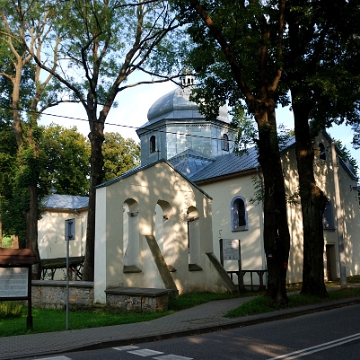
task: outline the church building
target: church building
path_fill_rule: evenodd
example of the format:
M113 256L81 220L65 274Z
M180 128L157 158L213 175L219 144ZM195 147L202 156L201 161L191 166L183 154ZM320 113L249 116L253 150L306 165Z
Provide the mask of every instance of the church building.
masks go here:
M251 271L263 271L266 285L266 261L263 243L263 205L260 198L256 203L256 184L262 184L262 174L255 148L250 148L246 154L238 156L233 153L236 132L231 128L226 105L219 109L217 120L207 121L200 113L197 105L188 99L195 78L188 76L182 79L184 87L178 88L161 97L149 109L147 122L137 130L141 145L141 165L117 178L99 185L96 191L95 278L94 287L95 301L104 302L106 290L116 286L173 289L180 293L198 291L233 291L232 287L224 277L224 271L238 270L238 260L222 260L221 241L227 240L240 242L242 270L249 270L244 280L249 283ZM321 132L313 145L321 150L315 160L314 169L317 181L328 197L328 204L324 213L325 259L324 277L330 280L339 278L339 260L344 260L347 275L360 274L360 231L357 179L352 170L339 158L339 153L332 140L326 132ZM302 282L302 216L299 202L288 201L288 221L291 238L291 246L288 271L288 283ZM281 151L286 187L290 199L298 190L298 183L294 139L290 139ZM339 246L339 239L343 239L345 246Z

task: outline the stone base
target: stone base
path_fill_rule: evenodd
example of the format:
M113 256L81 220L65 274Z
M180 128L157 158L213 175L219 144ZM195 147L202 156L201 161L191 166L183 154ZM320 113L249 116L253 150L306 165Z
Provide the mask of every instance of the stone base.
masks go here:
M32 281L32 306L42 308L65 309L66 307L67 286L66 281L40 280ZM94 293L93 286L93 282L71 281L69 283L69 309L73 310L91 308L93 305Z
M167 289L143 288L137 288L119 287L117 288L111 288L106 290L106 305L112 309L117 309L120 311L151 312L162 311L168 309L168 303L171 291Z

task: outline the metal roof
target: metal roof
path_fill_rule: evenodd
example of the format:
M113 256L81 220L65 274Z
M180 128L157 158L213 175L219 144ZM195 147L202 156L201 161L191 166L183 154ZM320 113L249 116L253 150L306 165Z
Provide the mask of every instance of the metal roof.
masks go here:
M195 103L189 100L192 87L181 88L175 89L161 97L150 107L147 114L148 122L142 125L138 130L145 128L161 120L177 120L186 121L192 119L200 119L205 120L205 118L199 111L199 106ZM226 123L230 122L228 115L228 110L226 105L219 108L219 115L216 119Z
M169 161L174 168L188 178L201 170L213 162L213 160L191 149L188 149L183 152L169 159Z
M76 210L87 209L89 200L87 196L62 195L58 194L52 194L47 196L43 199L42 204L43 208L48 209L72 210L74 211Z
M231 153L213 158L213 160L210 164L199 171L195 173L190 175L189 178L194 182L199 182L226 176L243 172L250 170L255 169L260 166L258 160L258 154L256 148L252 147L247 150L247 152L241 155L237 155L233 153Z

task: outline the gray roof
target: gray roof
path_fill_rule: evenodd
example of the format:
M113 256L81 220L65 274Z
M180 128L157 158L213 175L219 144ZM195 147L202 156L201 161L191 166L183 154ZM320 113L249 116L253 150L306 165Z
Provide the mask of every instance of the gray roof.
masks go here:
M213 160L210 164L199 171L193 174L188 177L195 183L208 180L222 177L232 175L251 170L255 169L260 166L258 160L258 154L256 148L252 147L247 150L247 152L242 154L243 155L238 155L231 153L213 158Z
M189 177L193 175L201 170L213 162L213 160L191 149L188 149L183 152L169 159L169 161L175 169L184 175L184 176Z
M139 129L141 129L162 120L181 120L200 119L204 120L205 118L199 111L199 106L195 103L189 100L189 98L191 91L191 87L187 87L185 88L178 88L166 94L158 99L150 108L147 115L148 122L142 125ZM219 109L219 115L217 119L224 122L229 123L228 112L227 106L225 105Z
M260 167L258 160L258 153L256 147L251 147L239 155L232 153L209 159L191 150L187 150L184 152L169 160L174 167L195 183L237 174L251 170L254 170ZM280 145L282 151L295 145L295 137L291 137ZM200 165L196 167L192 164L197 161ZM178 161L179 157L183 161ZM203 158L196 159L200 156Z
M87 209L89 200L86 196L63 195L56 194L52 194L47 196L42 200L42 204L43 208L48 209L72 210L74 211L78 210Z

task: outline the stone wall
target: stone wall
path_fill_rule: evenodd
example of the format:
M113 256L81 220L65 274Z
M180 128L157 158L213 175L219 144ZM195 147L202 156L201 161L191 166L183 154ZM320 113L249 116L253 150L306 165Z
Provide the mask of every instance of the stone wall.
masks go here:
M65 309L66 304L67 286L66 281L38 280L32 280L32 303L33 307L61 309ZM92 282L70 281L69 284L69 309L75 310L82 308L90 308L93 306L94 292Z
M168 295L165 295L157 297L147 297L134 295L107 294L106 298L107 306L113 309L130 311L139 312L154 312L168 309Z
M106 289L106 307L117 311L154 312L168 309L169 294L172 292L167 289L153 289L131 288ZM65 309L66 305L67 286L66 281L44 280L32 280L32 306L42 308ZM69 309L72 310L92 308L94 305L94 297L93 282L69 281Z

